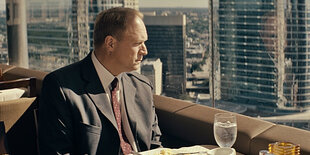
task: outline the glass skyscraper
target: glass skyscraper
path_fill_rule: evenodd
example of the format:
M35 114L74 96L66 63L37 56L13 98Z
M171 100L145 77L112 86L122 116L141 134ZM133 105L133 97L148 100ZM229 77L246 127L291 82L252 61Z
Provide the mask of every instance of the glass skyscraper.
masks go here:
M168 96L175 97L179 97L179 95L185 93L186 83L186 62L185 43L185 39L186 31L185 33L186 24L186 20L185 15L180 15L176 16L145 16L144 20L148 34L148 40L146 44L148 50L148 54L145 58L160 58L163 64L163 92Z
M33 69L47 71L51 71L74 62L79 59L79 54L75 55L78 51L78 47L73 46L77 44L78 40L77 38L78 34L77 30L81 23L72 23L77 20L77 10L72 8L72 6L77 6L77 3L75 3L70 0L47 0L43 1L37 0L26 0L27 6L27 29L28 41L29 63L29 67Z
M221 99L235 103L259 105L265 105L284 109L291 108L293 109L306 106L310 104L309 96L310 90L310 82L309 78L310 73L307 66L310 65L309 52L308 46L309 42L307 38L309 31L307 27L308 20L309 2L296 0L218 0L219 3L216 15L217 25L215 24L216 32L215 36L216 40L215 52L219 55L219 62L217 66L219 69Z
M310 1L306 0L289 0L286 7L287 11L287 46L285 53L285 57L291 61L291 66L288 71L289 81L290 85L284 90L285 94L290 100L289 104L296 106L310 106L310 46L309 48L310 42Z

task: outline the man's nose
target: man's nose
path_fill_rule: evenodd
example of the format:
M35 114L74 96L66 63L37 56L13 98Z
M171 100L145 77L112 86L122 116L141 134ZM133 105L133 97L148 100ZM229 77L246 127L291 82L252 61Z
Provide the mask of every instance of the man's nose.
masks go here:
M148 53L146 45L144 43L141 45L140 52L142 55L147 55Z

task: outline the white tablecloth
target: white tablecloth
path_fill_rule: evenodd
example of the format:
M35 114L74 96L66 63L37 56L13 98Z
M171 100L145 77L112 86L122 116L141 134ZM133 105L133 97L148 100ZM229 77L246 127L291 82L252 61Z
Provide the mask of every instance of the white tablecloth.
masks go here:
M10 89L0 90L0 101L6 101L11 100L18 99L23 96L23 95L25 92L25 90L23 89L17 88L14 88Z

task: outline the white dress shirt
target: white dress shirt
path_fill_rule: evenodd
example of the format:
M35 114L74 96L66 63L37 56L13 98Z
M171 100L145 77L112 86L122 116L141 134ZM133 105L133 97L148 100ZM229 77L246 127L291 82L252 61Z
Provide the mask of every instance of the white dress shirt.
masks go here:
M136 152L138 152L131 128L130 127L127 115L125 108L125 103L123 95L122 91L123 88L122 83L120 79L120 77L116 76L116 77L111 74L99 61L96 57L95 54L94 50L91 55L91 58L102 85L105 91L109 101L111 102L111 82L115 79L113 78L117 78L119 82L118 83L117 98L120 104L121 112L122 125L127 138L132 147L132 149Z

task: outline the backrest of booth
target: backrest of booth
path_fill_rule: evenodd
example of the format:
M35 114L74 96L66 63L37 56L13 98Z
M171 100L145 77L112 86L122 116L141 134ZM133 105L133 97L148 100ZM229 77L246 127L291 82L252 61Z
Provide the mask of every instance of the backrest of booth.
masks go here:
M38 96L41 92L42 82L44 78L47 74L47 72L38 71L15 66L9 65L0 64L0 68L2 68L3 76L3 80L13 80L21 78L30 77L35 77L36 79L36 90Z
M173 147L180 147L180 145L171 144L170 142L179 141L181 145L192 145L201 144L216 145L216 143L213 134L213 124L214 114L225 111L205 106L171 98L162 96L154 95L154 101L159 121L159 125L165 138L166 136L173 140L162 141L164 146ZM238 133L237 139L233 147L240 153L252 155L257 155L259 151L268 149L268 144L277 141L286 141L301 145L301 154L310 154L310 131L303 130L287 126L279 125L258 119L242 115L237 114L237 119Z

